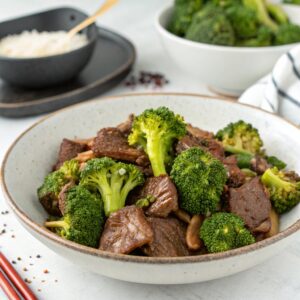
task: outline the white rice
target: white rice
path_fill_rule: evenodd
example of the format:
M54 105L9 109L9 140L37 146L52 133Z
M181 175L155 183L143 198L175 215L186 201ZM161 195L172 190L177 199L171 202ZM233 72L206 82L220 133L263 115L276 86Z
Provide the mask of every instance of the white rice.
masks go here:
M44 32L39 32L35 30L31 31L24 31L20 34L12 35L7 36L0 40L0 55L3 56L17 58L26 58L41 57L55 55L71 51L81 47L88 43L88 39L86 35L82 34L77 34L73 37L69 38L66 31Z

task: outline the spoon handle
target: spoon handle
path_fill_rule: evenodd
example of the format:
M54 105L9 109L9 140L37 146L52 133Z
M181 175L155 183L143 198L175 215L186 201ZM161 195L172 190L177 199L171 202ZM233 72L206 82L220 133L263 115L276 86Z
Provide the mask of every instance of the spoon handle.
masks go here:
M82 22L77 25L68 32L68 36L71 37L83 29L95 22L98 17L103 14L108 10L119 1L117 0L107 0L95 13L86 19Z

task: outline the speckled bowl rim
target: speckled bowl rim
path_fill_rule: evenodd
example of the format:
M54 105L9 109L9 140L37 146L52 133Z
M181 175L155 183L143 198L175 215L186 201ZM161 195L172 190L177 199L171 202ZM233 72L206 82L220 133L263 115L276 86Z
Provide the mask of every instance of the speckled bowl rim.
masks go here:
M108 100L121 99L125 97L145 97L168 96L185 96L203 99L211 99L225 102L229 102L234 105L241 106L245 106L251 109L262 111L261 109L245 104L235 103L227 98L188 93L139 93L135 94L124 94L116 96L105 97L73 105L50 114L40 119L28 128L16 138L7 151L4 157L0 173L2 189L6 200L10 207L20 220L38 234L61 246L64 246L72 250L80 252L84 254L100 257L105 259L116 260L126 262L145 264L170 264L193 263L207 262L216 260L220 260L249 253L266 247L275 243L287 237L300 230L300 219L286 229L274 236L250 245L240 248L219 253L205 254L196 256L174 257L148 257L118 254L108 252L81 245L61 238L35 222L20 209L9 192L5 180L5 172L6 164L12 151L17 143L31 130L48 119L57 114L63 113L64 111L71 110L75 107L87 105L103 100ZM265 114L269 114L283 122L287 123L298 129L300 135L300 128L288 121L274 114L263 111Z

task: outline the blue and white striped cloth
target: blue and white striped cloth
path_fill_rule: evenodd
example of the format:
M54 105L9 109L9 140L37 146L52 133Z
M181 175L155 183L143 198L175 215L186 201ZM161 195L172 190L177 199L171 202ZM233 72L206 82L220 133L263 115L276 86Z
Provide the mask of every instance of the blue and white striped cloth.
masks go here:
M276 113L298 125L300 125L300 46L297 46L282 56L280 58L275 65L271 73L262 79L253 86L246 90L240 98L239 102L257 106L265 110Z

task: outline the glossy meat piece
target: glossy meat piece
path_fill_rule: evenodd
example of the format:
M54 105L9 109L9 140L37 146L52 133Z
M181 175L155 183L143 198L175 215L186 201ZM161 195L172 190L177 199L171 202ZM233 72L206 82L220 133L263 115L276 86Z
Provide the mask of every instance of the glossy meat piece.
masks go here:
M176 153L179 154L184 151L190 148L195 147L199 147L199 143L197 139L198 138L193 137L189 135L185 135L184 137L180 139L176 145Z
M149 243L153 241L153 231L150 225L147 221L145 217L142 209L135 206L127 206L111 214L107 220L100 240L100 250L103 250L115 253L126 254L130 253L135 249Z
M265 233L269 232L269 231L271 228L271 221L269 217L268 219L267 219L260 224L259 226L252 230L252 232L257 234L261 233Z
M53 193L49 192L49 193L38 199L43 207L47 212L49 214L53 216L61 216L61 212L58 206L58 197Z
M153 172L151 165L150 164L146 166L137 166L140 170L145 176L149 177L154 175Z
M300 180L300 175L298 174L294 171L286 171L285 173L284 171L285 177L286 177L290 180L292 181L299 182Z
M230 212L234 213L242 218L249 229L253 230L259 226L264 221L269 218L271 208L271 204L268 196L261 182L259 177L255 177L245 184L238 188L229 188L229 198L228 203Z
M63 186L63 187L58 196L58 206L60 211L63 216L65 211L66 201L67 191L71 188L75 186L75 182L74 181L70 181L70 182Z
M246 176L245 175L237 165L237 160L234 154L223 159L223 161L222 161L228 173L228 177L227 184L229 187L238 187L244 184Z
M172 211L176 211L178 208L178 197L176 188L174 184L171 180L169 176L165 175L160 175L162 176L148 178L145 183L139 194L138 198L140 199L149 196L154 196L155 200L146 211L146 215L150 216L163 217L167 217Z
M177 219L173 218L164 218L148 217L147 219L154 233L154 238L152 242L142 248L144 253L149 256L156 257L170 257L185 256L189 255L189 251L187 247L185 239L186 233L186 229Z
M197 138L204 139L212 139L214 136L215 135L211 132L203 130L197 127L195 127L190 124L187 125L187 130L189 134L189 135L193 136Z
M74 141L64 138L60 146L57 163L55 164L54 169L55 170L59 169L64 162L74 158L80 153L86 151L88 147L86 144L78 143Z
M250 169L257 173L258 175L262 175L270 166L265 159L259 156L256 156L252 158L250 162Z
M209 152L215 157L218 159L222 160L225 156L223 147L222 146L219 142L213 139L206 139L193 136L189 135L185 135L181 140L179 140L176 146L176 153L179 154L183 151L193 147L198 147Z
M117 127L122 133L123 134L127 137L130 134L134 118L135 117L134 114L130 114L128 117L128 119L122 123L117 126Z
M129 162L134 163L141 166L145 166L149 165L149 161L147 155L142 150L129 146L127 139L119 129L115 128L104 128L99 131L92 147L92 149L96 157L102 157L106 156L115 159Z

